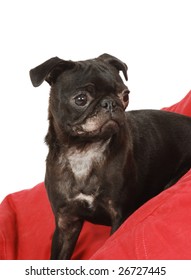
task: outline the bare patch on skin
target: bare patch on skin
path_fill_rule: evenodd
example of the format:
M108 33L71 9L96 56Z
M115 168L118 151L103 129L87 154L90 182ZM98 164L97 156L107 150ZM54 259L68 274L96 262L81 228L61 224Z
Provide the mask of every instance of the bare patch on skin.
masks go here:
M108 206L108 208L111 215L111 217L113 217L115 219L117 217L118 213L113 206L113 204L112 200L109 200L108 203L109 208Z

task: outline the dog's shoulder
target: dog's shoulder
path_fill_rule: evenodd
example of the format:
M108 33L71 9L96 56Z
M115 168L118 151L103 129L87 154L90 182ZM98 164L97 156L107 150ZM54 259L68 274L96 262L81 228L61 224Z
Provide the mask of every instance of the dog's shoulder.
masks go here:
M174 137L185 135L185 130L187 137L191 137L191 117L185 116L177 113L160 110L135 110L126 112L126 123L128 128L131 132L134 139L155 137L157 134L157 138L161 137L165 135L165 138Z
M126 120L132 123L143 123L147 122L149 123L154 121L155 122L168 122L186 122L191 123L191 117L183 115L178 113L166 111L165 110L149 109L144 109L142 110L137 110L127 111L125 112L126 116Z

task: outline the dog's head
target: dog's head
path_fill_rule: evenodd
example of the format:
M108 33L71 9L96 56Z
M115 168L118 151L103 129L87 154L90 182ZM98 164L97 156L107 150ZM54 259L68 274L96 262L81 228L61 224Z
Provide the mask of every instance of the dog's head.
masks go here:
M56 57L50 59L30 71L30 75L32 83L35 87L40 86L45 79L51 86L49 110L49 118L54 124L54 126L59 132L72 137L89 138L110 138L113 134L117 133L120 128L125 122L125 115L124 111L128 104L129 98L129 91L127 87L123 82L118 71L122 71L125 78L127 81L127 68L126 64L111 55L104 54L95 59L76 62L63 60Z

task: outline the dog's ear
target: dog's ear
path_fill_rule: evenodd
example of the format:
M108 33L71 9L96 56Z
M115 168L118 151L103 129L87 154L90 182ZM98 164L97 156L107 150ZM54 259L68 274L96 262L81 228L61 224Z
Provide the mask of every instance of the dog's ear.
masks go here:
M127 65L123 62L117 58L108 54L106 54L106 53L102 55L97 58L100 59L112 65L113 66L119 71L121 70L122 71L124 76L127 82L128 78L127 72L128 68Z
M57 57L54 57L48 60L36 67L30 70L30 78L32 83L34 87L36 87L40 86L43 82L43 81L47 81L50 85L54 84L59 75L64 71L72 68L75 66L75 62L71 61L66 61L61 59Z

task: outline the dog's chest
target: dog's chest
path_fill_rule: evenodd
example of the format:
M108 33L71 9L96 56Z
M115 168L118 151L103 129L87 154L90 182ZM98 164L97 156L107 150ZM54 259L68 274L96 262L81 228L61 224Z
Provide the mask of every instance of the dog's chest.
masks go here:
M97 163L97 164L101 164L102 161L103 163L104 158L103 153L99 151L98 150L97 148L93 148L86 151L79 152L74 150L69 151L68 155L67 156L68 162L70 166L76 180L77 181L82 181L86 179L89 175L91 171L93 166Z
M93 168L98 169L99 169L104 165L106 158L106 157L105 153L108 147L110 140L105 141L104 143L100 142L93 143L88 146L82 150L78 150L74 148L69 149L66 155L69 164L71 168L76 179L77 180L86 180L90 174Z
M64 178L64 184L68 185L68 188L70 188L70 197L68 197L68 201L73 201L86 202L90 208L94 205L95 198L98 196L100 188L100 172L102 172L103 166L105 163L105 153L107 142L102 145L98 143L93 143L89 147L82 150L79 150L75 148L71 148L64 154L63 158L60 156L60 162L62 159L63 165L63 171L67 169L70 176L67 175L67 178Z

